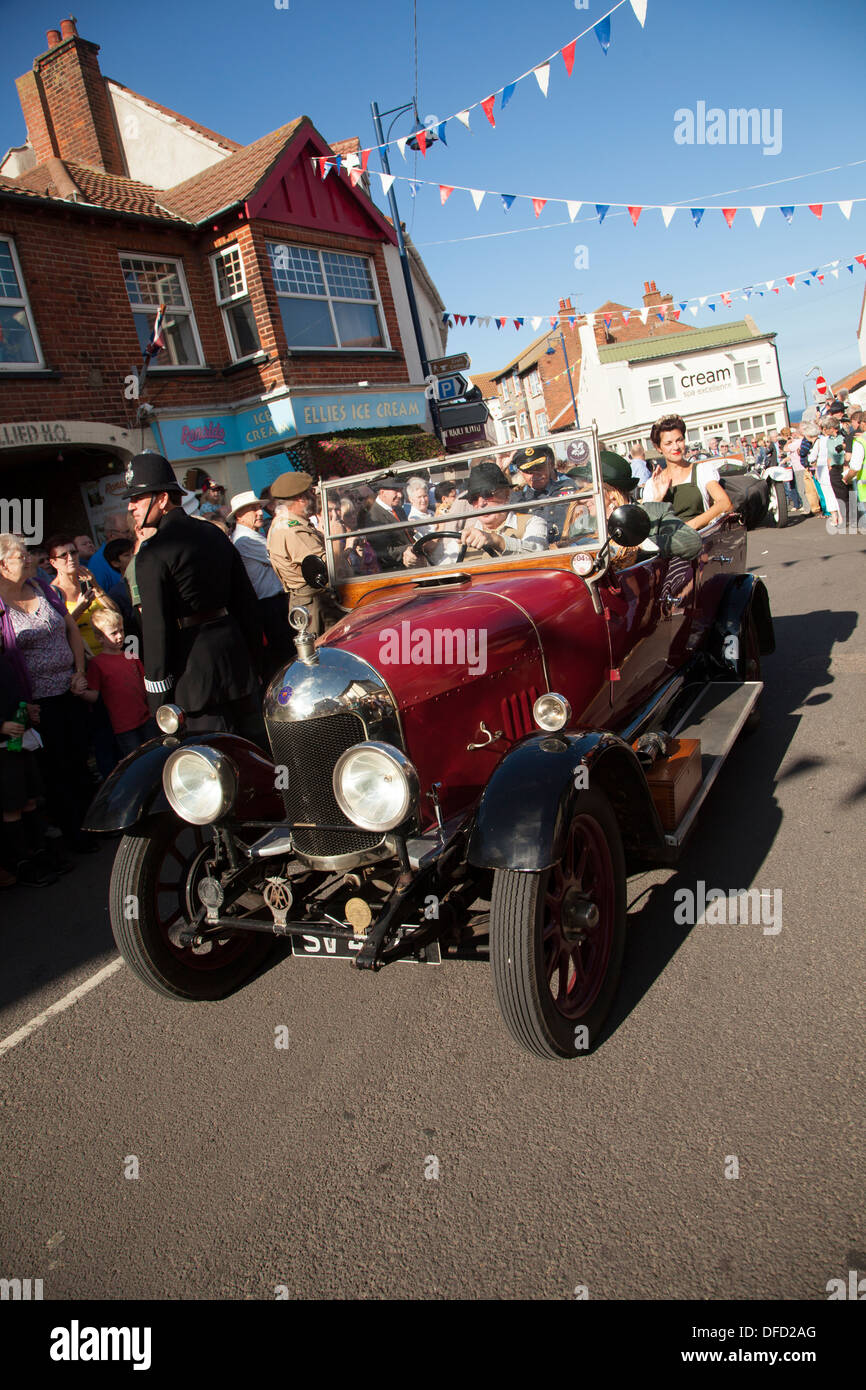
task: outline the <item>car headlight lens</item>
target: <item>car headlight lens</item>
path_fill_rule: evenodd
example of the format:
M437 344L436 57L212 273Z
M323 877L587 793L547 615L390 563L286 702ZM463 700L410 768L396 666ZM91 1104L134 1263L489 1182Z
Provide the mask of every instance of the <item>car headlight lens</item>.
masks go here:
M237 790L237 778L233 766L223 754L206 747L192 748L184 747L171 754L163 768L163 784L169 803L178 816L192 824L203 825L216 821L226 814L235 801Z
M549 693L538 697L533 706L533 718L538 727L547 732L556 732L565 727L570 721L572 712L570 704L564 696L556 693Z
M182 727L185 721L183 711L179 706L168 704L159 707L156 713L156 722L160 730L167 735L175 735Z
M369 742L349 749L339 758L333 773L334 792L340 809L359 828L374 831L385 831L393 829L404 821L417 804L419 784L416 769L401 751L386 743Z

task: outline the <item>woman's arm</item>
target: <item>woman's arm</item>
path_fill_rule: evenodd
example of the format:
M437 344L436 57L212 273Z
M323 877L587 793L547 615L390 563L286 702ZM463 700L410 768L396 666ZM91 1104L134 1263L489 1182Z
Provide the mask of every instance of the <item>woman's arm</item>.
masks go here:
M720 516L732 510L732 502L719 482L708 480L705 486L711 500L711 506L698 516L687 520L685 524L694 529L700 529L710 524Z
M73 694L81 694L87 687L85 671L85 649L83 639L79 630L71 615L67 613L65 619L66 637L74 659L75 670L70 687Z

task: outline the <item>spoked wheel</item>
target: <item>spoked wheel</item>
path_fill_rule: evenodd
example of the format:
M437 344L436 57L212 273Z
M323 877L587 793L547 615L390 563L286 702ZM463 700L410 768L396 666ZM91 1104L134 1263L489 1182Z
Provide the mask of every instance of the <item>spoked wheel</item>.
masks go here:
M202 906L196 890L214 850L210 832L167 814L154 819L120 841L110 882L110 919L117 947L134 973L159 994L182 1000L214 1000L227 996L248 980L272 949L273 939L266 935L248 932L229 933L198 947L181 946L178 935Z
M490 920L490 949L498 1004L510 1033L522 1046L544 1058L576 1057L593 1045L610 1010L621 971L626 929L625 865L619 827L605 796L589 790L578 796L560 862L537 874L498 869L494 875Z
M786 527L789 519L787 495L782 482L774 479L769 479L769 510L768 514L772 519L772 523L778 528Z

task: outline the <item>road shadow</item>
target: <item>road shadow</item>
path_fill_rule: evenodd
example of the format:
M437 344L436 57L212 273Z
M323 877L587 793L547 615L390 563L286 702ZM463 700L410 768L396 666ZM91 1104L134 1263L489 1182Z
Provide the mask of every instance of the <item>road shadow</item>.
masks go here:
M739 738L705 803L674 875L663 884L652 885L632 907L623 977L615 1005L598 1047L619 1027L653 985L688 936L692 926L675 923L676 892L682 889L695 893L697 881L726 890L778 887L760 881L760 871L782 826L783 815L775 795L776 781L802 777L827 761L819 757L800 757L779 771L800 725L802 707L832 698L830 664L835 645L846 642L857 626L858 614L851 610L825 610L775 618L776 653L762 659L762 720L756 732Z

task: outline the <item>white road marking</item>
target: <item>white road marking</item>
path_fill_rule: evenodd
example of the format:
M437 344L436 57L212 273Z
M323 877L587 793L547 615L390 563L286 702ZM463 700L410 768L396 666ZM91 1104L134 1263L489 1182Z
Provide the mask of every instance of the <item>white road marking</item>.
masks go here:
M2 1056L44 1025L50 1018L63 1012L74 1004L87 993L119 970L124 962L119 957L75 988L0 1042L0 1056Z

